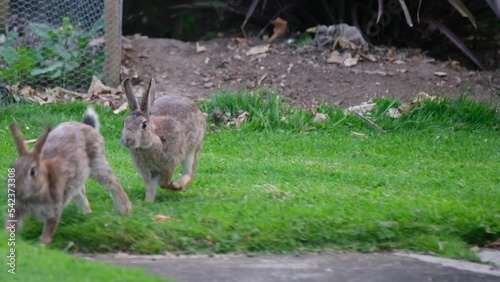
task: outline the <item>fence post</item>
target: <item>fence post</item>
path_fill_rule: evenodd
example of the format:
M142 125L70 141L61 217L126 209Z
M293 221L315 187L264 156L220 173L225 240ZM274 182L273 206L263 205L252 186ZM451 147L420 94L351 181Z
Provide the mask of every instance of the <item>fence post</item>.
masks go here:
M105 60L104 64L105 84L111 87L117 87L120 82L121 58L121 38L122 34L121 29L121 13L120 4L121 0L105 0L105 32L104 36L105 42Z
M5 26L9 18L10 6L10 0L0 0L0 33L6 33Z

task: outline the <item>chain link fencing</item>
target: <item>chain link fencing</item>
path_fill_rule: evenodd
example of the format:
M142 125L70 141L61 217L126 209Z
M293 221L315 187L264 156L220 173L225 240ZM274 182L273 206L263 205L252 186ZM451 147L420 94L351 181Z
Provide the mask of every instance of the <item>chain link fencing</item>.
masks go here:
M86 94L94 76L110 86L115 88L119 83L119 79L121 63L121 25L123 0L0 0L0 85L19 88L28 86L34 89L43 91L48 88L61 88Z

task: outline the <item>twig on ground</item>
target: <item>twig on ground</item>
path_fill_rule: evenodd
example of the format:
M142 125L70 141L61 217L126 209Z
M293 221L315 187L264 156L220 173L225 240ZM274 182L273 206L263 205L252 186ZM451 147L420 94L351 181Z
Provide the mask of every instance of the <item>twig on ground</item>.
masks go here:
M386 131L372 121L360 114L356 112L354 112L355 116L361 119L366 122L375 130L379 132L387 133L386 132Z
M123 103L120 107L113 111L114 114L116 115L122 112L127 110L128 109L128 105L127 103Z
M36 139L33 139L29 140L25 140L24 143L27 144L31 144L36 142L38 140Z

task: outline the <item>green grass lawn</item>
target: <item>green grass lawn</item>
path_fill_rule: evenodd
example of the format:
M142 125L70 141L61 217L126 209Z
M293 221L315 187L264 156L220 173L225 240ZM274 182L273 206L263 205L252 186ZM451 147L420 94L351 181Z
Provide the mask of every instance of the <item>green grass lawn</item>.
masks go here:
M320 111L328 114L332 120L322 124L312 124L312 114L287 107L271 95L254 97L225 94L201 106L206 112L248 110L251 119L239 128L208 132L194 184L182 192L159 190L155 203L145 203L142 179L135 171L127 151L118 142L125 113L116 116L108 108L98 107L109 161L133 203L133 214L127 217L115 215L108 192L91 179L87 184L87 194L94 213L82 216L72 203L67 207L50 249L86 252L128 251L141 253L178 252L289 252L332 249L367 251L398 249L432 252L449 257L476 259L470 247L487 243L500 238L500 152L499 115L495 111L463 99L456 102L430 103L418 107L408 116L393 121L384 114L393 101L381 100L373 114L386 133L375 132L367 124L353 116L343 118L340 111L320 105ZM74 103L51 105L15 105L0 109L0 181L5 182L7 169L16 156L8 125L14 120L19 123L26 139L36 138L46 124L55 124L68 120L80 120L87 105ZM34 220L27 220L20 237L29 242L36 242L43 224ZM2 215L6 213L6 190L0 189ZM154 215L170 215L173 221L154 221ZM367 139L351 135L350 130L366 134Z

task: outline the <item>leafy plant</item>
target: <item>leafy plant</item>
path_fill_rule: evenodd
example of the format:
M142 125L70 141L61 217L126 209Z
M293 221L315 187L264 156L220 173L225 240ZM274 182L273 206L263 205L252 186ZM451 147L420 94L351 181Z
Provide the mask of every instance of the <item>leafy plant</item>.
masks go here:
M75 87L79 81L87 79L89 75L88 68L97 72L102 68L103 59L99 60L92 59L90 47L89 43L92 39L94 34L103 28L104 20L97 21L90 33L83 31L80 26L74 27L71 23L69 18L65 17L62 21L62 25L58 28L54 28L48 25L35 23L31 24L31 28L43 41L41 52L43 59L40 63L39 67L32 70L31 75L36 76L44 76L48 78L56 80L63 87L71 86ZM97 56L98 59L104 55L102 53ZM71 82L67 79L72 77Z
M0 67L0 76L8 83L14 83L18 81L29 81L31 78L31 72L38 60L38 56L37 51L24 46L22 46L17 49L12 46L19 36L16 30L14 31L7 34L5 42L3 46L0 46L0 54L5 64L4 66Z
M30 24L31 29L41 42L40 49L29 46L14 47L19 37L17 30L7 33L4 45L0 47L0 53L5 64L0 68L0 76L8 83L12 84L18 82L29 84L43 84L51 86L57 85L66 88L78 89L84 86L81 82L88 82L94 74L102 79L102 70L105 54L101 51L94 54L90 42L98 32L104 28L104 17L97 21L89 32L84 31L80 25L74 27L69 18L63 17L61 27L53 27L47 24L35 23Z

